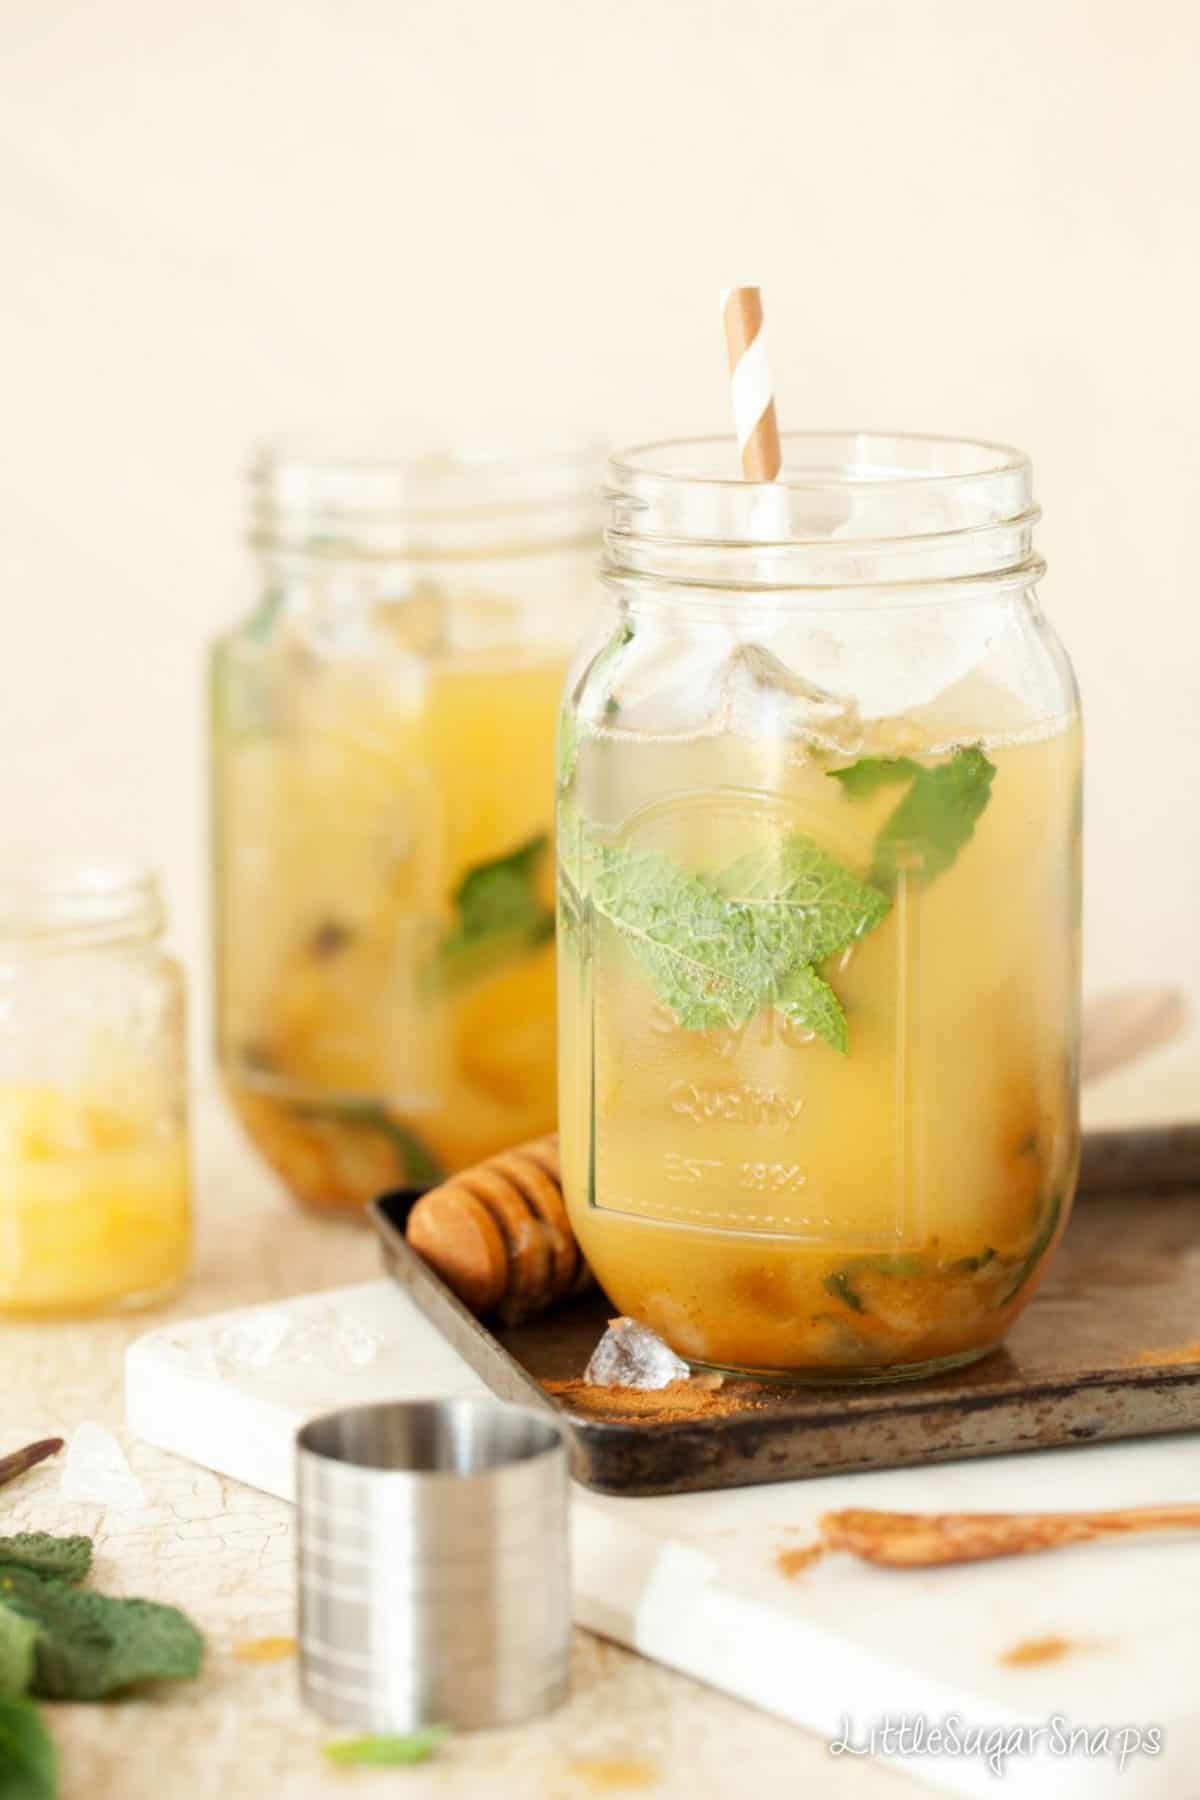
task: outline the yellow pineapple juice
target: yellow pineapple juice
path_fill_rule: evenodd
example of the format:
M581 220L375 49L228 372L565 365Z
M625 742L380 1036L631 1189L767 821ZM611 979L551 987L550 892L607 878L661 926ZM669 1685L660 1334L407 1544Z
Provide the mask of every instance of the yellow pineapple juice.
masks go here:
M268 679L271 700L258 716L219 719L215 775L221 826L217 892L222 1063L231 1097L251 1135L297 1193L315 1203L360 1206L387 1186L419 1184L553 1125L556 1110L552 828L554 728L563 662L495 649L397 663L386 656L297 667L283 658Z
M126 1067L120 1097L93 1081L72 1088L40 1083L0 1082L0 1312L30 1315L76 1314L141 1303L169 1291L187 1270L191 1240L187 1149L182 1130L169 1125L170 1111L154 1099L154 1071L148 1068L133 1085Z
M964 1361L994 1345L1029 1296L1066 1220L1077 1166L1076 1039L1079 733L1070 719L996 740L939 740L931 721L890 721L867 728L853 758L729 737L677 742L598 728L581 731L561 820L561 1130L565 1194L581 1246L615 1308L648 1324L691 1362L795 1377L869 1379ZM763 944L776 962L762 975Z

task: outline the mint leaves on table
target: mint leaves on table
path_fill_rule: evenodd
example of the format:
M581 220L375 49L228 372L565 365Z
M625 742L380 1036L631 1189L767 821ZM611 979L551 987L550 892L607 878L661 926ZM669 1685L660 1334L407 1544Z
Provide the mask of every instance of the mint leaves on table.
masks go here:
M28 1700L0 1695L0 1800L54 1800L58 1791L56 1751L38 1709Z
M996 768L977 745L956 750L948 761L929 767L909 758L865 758L845 768L828 772L852 798L866 797L886 786L905 784L908 789L881 829L876 842L871 881L890 890L899 874L911 872L928 882L949 868L968 841L989 801Z
M37 1574L58 1576L67 1583L76 1584L82 1582L90 1572L93 1553L92 1539L82 1536L55 1536L39 1532L0 1537L0 1576L4 1573L4 1566L15 1566Z
M403 1735L370 1735L328 1742L324 1747L324 1754L329 1761L339 1766L394 1766L417 1763L426 1760L440 1748L451 1734L445 1725L431 1725Z
M34 1654L37 1637L37 1627L20 1615L0 1606L0 1696L20 1696L28 1691L34 1676Z
M614 928L652 980L657 992L686 1030L742 1025L762 1006L774 1006L800 1029L812 1032L845 1054L849 1036L841 1003L815 966L852 944L876 926L889 910L888 898L842 867L801 834L791 834L776 843L750 853L714 877L690 873L663 853L597 843L592 846L589 891L592 908Z
M549 848L549 834L542 831L505 855L475 865L466 872L451 898L457 917L441 938L427 971L427 978L438 986L454 986L489 972L495 965L539 946L553 936L554 914L537 893L537 878Z
M0 1568L0 1607L34 1624L37 1634L30 1691L48 1699L98 1700L144 1681L192 1678L199 1673L204 1648L199 1632L177 1608L139 1599L115 1598L70 1586L60 1580L11 1565Z
M91 1569L92 1541L83 1536L56 1537L40 1532L0 1537L0 1800L54 1800L58 1788L54 1747L30 1694L64 1700L100 1700L144 1681L189 1678L199 1673L203 1652L201 1635L183 1613L172 1607L137 1599L113 1598L78 1586Z

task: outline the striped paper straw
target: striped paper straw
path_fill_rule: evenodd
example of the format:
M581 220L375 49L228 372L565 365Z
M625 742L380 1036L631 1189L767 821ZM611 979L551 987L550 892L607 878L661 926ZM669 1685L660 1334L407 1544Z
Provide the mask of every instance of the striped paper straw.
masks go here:
M759 287L734 287L722 292L722 308L728 353L734 423L745 478L754 482L772 482L778 477L782 460L775 408L768 365L761 293Z

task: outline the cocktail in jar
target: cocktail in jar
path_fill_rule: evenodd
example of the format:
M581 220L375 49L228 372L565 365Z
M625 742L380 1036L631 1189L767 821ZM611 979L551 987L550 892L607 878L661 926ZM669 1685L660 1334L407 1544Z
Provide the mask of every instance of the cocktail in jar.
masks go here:
M187 1270L191 1245L181 973L157 942L164 918L154 877L122 866L91 864L12 876L0 884L0 1314L73 1315L149 1303L172 1291Z
M596 537L594 452L526 459L336 460L282 452L266 456L256 471L255 541L265 569L261 604L253 619L218 645L213 671L214 835L219 1059L229 1093L249 1134L302 1200L357 1209L385 1187L418 1186L555 1122L553 738L565 659L581 625Z
M1077 1168L1080 768L1078 709L1070 669L1037 604L1030 464L1019 454L988 445L857 434L786 438L783 477L769 489L738 480L734 445L720 441L655 446L616 460L605 578L610 610L573 667L559 737L560 1128L567 1206L584 1251L616 1308L647 1323L691 1362L802 1379L878 1380L967 1362L995 1344L1030 1297L1068 1215Z

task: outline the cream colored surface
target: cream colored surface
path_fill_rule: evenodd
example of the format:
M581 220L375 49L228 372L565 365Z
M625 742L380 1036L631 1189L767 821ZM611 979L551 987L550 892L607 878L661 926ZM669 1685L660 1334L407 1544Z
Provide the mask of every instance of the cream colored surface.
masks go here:
M1200 811L1193 802L1200 751L1200 613L1193 521L1200 472L1196 157L1200 142L1200 19L1190 0L1010 0L999 8L971 0L614 0L591 8L558 0L289 0L106 0L7 0L0 23L0 202L6 222L0 329L6 428L0 467L0 553L8 674L0 733L7 841L140 842L167 867L183 947L200 978L204 932L200 651L247 603L238 472L255 435L325 417L458 423L505 413L603 427L619 440L721 427L729 400L717 297L732 280L764 283L780 417L784 425L858 423L983 434L1029 447L1037 467L1051 572L1043 593L1079 664L1088 721L1088 986L1171 979L1200 994Z
M294 1694L294 1663L244 1663L233 1654L238 1643L294 1631L292 1509L282 1502L146 1447L122 1433L134 1474L146 1492L147 1506L129 1509L67 1504L60 1499L61 1461L44 1465L2 1495L3 1530L89 1531L97 1540L96 1581L107 1589L176 1602L190 1610L209 1641L206 1671L199 1682L113 1706L55 1706L47 1711L63 1762L63 1800L209 1800L308 1800L312 1796L393 1791L461 1800L587 1800L591 1794L627 1791L588 1780L577 1766L586 1759L646 1763L654 1800L738 1800L814 1791L844 1800L899 1800L929 1791L901 1776L845 1757L835 1764L817 1739L586 1634L576 1633L573 1698L564 1711L530 1728L456 1740L435 1767L349 1778L324 1766L319 1745L333 1734L302 1711ZM123 1416L122 1353L127 1342L156 1323L376 1276L380 1268L372 1237L352 1226L298 1217L240 1144L215 1097L199 1104L202 1225L195 1278L173 1309L63 1327L5 1325L0 1451L53 1431L69 1436L85 1419L119 1427Z

